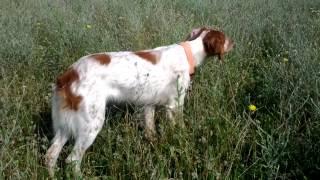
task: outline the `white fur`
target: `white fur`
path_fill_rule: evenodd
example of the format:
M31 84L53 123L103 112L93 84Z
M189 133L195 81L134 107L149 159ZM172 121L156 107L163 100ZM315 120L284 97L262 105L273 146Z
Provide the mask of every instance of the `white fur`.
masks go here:
M147 137L151 137L155 134L154 115L154 109L156 105L161 105L167 107L168 116L172 119L175 111L183 106L185 94L190 82L189 67L188 61L183 47L177 44L160 47L150 50L160 58L157 64L153 64L143 59L131 52L111 52L106 54L110 56L111 60L109 64L103 65L96 61L90 56L83 57L76 62L71 67L77 71L79 75L79 81L73 83L71 87L72 92L76 95L81 95L83 98L77 111L61 108L62 99L54 89L52 103L52 116L55 134L52 145L48 150L46 157L46 163L49 169L50 174L53 175L55 164L61 150L64 145L71 136L75 138L75 145L71 153L67 158L67 162L76 161L76 171L80 172L80 164L83 156L88 147L91 145L104 124L106 103L111 100L133 103L144 107L145 121L145 129ZM192 41L188 41L191 47L196 66L201 65L206 55L202 40L204 34Z

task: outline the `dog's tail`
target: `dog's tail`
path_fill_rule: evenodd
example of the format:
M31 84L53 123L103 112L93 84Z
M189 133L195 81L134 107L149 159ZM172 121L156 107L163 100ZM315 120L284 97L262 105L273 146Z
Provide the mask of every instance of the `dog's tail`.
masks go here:
M82 99L82 96L78 96L73 93L71 89L71 86L74 82L79 80L79 75L77 71L73 69L70 69L57 78L56 85L56 93L57 91L62 98L63 96L64 101L63 108L68 108L72 110L77 111L80 103Z
M62 133L66 133L69 135L75 135L75 126L76 126L79 107L83 98L79 95L74 94L72 90L72 84L79 80L79 75L77 71L73 69L70 69L58 77L56 83L53 88L52 107L52 115L53 125L55 133L59 131Z

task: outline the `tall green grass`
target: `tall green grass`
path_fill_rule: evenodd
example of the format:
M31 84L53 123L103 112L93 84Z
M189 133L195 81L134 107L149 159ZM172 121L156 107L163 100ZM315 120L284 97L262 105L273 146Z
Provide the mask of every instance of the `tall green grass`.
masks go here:
M83 175L85 179L96 177L108 179L165 179L170 178L193 179L311 179L320 175L320 19L320 3L316 0L303 1L295 0L241 0L235 1L197 0L151 1L133 0L95 0L91 1L77 0L54 1L44 0L1 0L0 5L0 121L0 179L43 179L48 175L43 163L43 156L52 136L50 112L51 84L59 74L80 57L95 52L144 49L179 42L183 40L193 27L208 26L220 29L234 39L236 47L226 58L224 64L220 64L213 58L209 58L203 67L198 69L194 79L192 90L187 96L183 119L185 127L168 127L165 116L161 113L157 114L159 137L158 142L150 143L143 138L143 130L140 130L134 113L130 113L126 108L111 108L106 125L91 148L86 153L82 166ZM72 141L63 151L58 164L57 179L73 177L63 160L70 151ZM257 111L251 112L247 109L250 104L257 105Z

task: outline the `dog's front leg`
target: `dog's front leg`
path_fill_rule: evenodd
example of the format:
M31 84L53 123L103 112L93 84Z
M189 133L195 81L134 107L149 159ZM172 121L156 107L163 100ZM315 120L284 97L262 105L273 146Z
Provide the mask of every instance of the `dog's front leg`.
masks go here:
M145 124L145 135L148 140L153 141L155 140L156 133L155 126L154 117L155 111L155 107L152 105L148 105L144 107Z
M175 93L170 97L168 102L166 106L167 117L168 117L173 125L177 124L176 123L175 118L177 118L177 116L181 116L183 113L184 100L185 98L186 93L190 80L189 74L179 74L177 78L176 85Z
M171 122L172 125L176 125L176 120L174 119L181 117L183 113L183 109L185 94L183 93L178 97L174 97L170 98L170 99L167 105L166 106L166 112L167 116Z

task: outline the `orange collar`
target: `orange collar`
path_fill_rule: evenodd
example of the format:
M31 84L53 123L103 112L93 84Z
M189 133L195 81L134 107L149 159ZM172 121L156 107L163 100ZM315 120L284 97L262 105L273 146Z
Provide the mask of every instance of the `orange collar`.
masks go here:
M195 70L195 63L192 53L191 48L189 44L190 43L185 42L181 42L180 44L183 48L187 57L188 62L189 66L189 74L192 75L194 74Z

